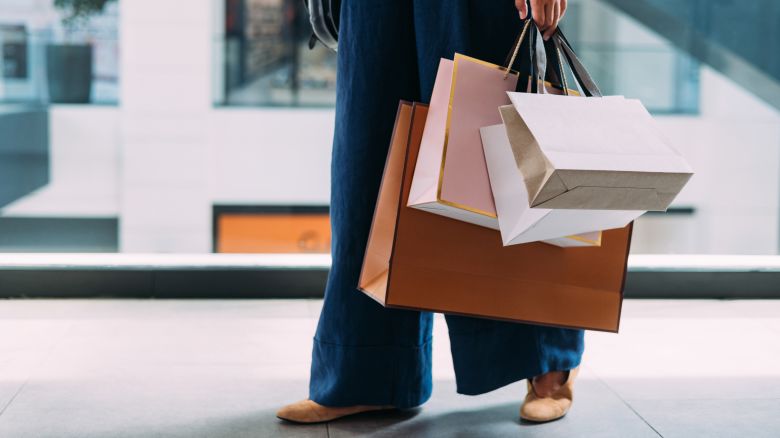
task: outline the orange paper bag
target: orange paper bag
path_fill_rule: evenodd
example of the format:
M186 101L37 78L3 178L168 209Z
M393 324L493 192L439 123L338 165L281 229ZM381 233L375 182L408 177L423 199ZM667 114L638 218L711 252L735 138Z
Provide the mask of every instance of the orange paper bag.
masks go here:
M358 288L385 306L438 312L554 326L617 332L619 323L631 230L631 226L603 232L601 247L563 248L536 242L503 248L499 232L407 207L412 177L428 110L426 105L401 102L390 147L359 282Z

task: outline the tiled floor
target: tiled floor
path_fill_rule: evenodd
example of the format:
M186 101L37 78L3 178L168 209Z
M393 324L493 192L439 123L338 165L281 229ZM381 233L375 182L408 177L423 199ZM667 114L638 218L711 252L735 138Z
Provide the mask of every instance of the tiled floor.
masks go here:
M547 425L528 425L517 422L517 410L525 390L520 382L478 398L455 395L445 322L438 318L434 338L434 396L422 409L384 414L369 414L322 425L305 427L286 425L273 417L276 406L305 397L312 338L320 301L21 300L0 302L0 438L47 437L176 437L441 436L646 437L780 436L780 301L626 301L621 334L588 333L584 371L576 389L576 402L568 417Z

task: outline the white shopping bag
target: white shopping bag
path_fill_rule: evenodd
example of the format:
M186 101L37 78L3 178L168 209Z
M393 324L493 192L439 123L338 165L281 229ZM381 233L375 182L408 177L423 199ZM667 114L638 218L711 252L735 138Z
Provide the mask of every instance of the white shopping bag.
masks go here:
M549 241L564 236L568 236L600 230L622 228L645 212L641 210L596 210L531 208L525 182L516 156L513 152L508 139L505 127L501 124L481 128L481 136L500 228L503 244L510 245L540 241Z
M673 148L660 132L651 116L638 100L619 97L569 98L554 95L508 92L515 111L504 108L501 113L515 155L522 157L521 165L529 195L529 206L558 209L661 210L666 210L694 173L683 156Z

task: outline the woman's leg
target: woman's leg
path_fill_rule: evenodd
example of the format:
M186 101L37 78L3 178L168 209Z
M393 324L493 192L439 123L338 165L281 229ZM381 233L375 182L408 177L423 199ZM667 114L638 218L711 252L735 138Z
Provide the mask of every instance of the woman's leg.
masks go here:
M584 336L581 330L564 329L453 316L447 316L453 360L457 381L457 391L462 394L475 395L488 392L519 380L542 375L552 371L563 371L575 368L579 365L584 347Z
M458 392L465 394L480 394L519 380L544 374L553 371L566 371L579 365L583 349L583 332L579 330L561 329L455 316L447 316L453 359L457 378ZM415 30L422 101L428 101L433 85L439 58L444 57L451 59L454 53L458 52L500 65L511 49L522 26L513 0L471 0L454 2L414 0Z
M336 122L332 161L331 207L333 264L329 277L322 311L314 341L310 386L310 399L324 406L389 405L404 408L420 405L429 398L431 390L431 315L427 313L386 309L356 289L363 257L399 100L419 100L419 94L411 0L345 0L342 4L339 41Z
M338 99L332 168L333 263L314 346L310 393L311 399L325 406L388 405L403 407L419 405L430 396L430 314L384 309L355 289L398 99L429 101L439 57L451 57L455 51L497 63L502 62L521 27L512 0L491 1L435 2L424 0L368 2L345 0L342 6L342 27L340 31ZM583 333L579 331L450 316L448 321L459 392L467 394L483 393L517 380L556 370L566 370L578 366L583 348Z

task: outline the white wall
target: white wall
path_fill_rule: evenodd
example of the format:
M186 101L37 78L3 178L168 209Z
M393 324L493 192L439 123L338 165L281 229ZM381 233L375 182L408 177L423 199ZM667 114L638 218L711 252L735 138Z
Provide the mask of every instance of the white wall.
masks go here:
M304 204L325 205L329 203L330 159L334 115L332 110L222 109L213 111L211 118L211 135L213 176L212 199L215 203L252 205L275 204Z
M119 116L117 108L106 106L68 105L56 105L49 108L50 166L50 181L48 185L13 203L2 209L2 215L8 217L64 217L115 218L119 212Z
M696 173L688 185L676 200L675 205L696 207L694 217L645 217L637 221L632 250L637 253L710 253L777 254L780 228L780 113L718 73L708 68L703 68L701 76L701 115L694 117L668 116L656 117L665 133L690 161Z
M211 208L214 202L252 204L326 203L328 198L328 160L332 128L332 111L217 110L213 108L213 89L221 70L214 67L212 55L220 37L221 5L213 0L192 0L185 9L176 1L135 0L121 2L122 77L121 134L121 228L120 245L123 252L207 252L211 250Z
M209 116L211 108L211 35L213 2L209 0L190 0L184 8L181 2L169 0L134 0L120 2L120 33L123 46L121 56L121 154L120 247L123 252L205 252L210 251L209 148Z

